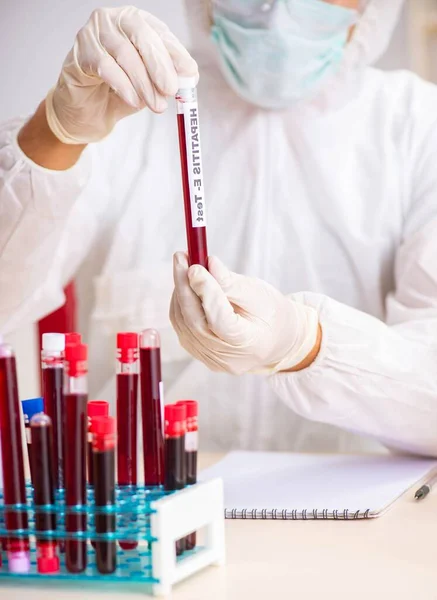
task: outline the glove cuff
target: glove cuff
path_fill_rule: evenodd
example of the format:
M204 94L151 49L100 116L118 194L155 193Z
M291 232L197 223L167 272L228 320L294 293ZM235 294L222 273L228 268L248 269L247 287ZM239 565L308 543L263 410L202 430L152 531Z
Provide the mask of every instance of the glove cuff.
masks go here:
M292 369L304 361L314 348L317 342L319 323L319 317L317 311L313 308L290 299L286 299L294 304L293 308L295 312L294 321L301 324L301 334L299 344L292 347L285 357L270 370L271 374Z
M48 93L45 100L45 106L47 122L52 132L63 144L76 145L88 144L90 140L77 139L73 138L63 127L59 121L55 111L53 99L56 88L54 86Z

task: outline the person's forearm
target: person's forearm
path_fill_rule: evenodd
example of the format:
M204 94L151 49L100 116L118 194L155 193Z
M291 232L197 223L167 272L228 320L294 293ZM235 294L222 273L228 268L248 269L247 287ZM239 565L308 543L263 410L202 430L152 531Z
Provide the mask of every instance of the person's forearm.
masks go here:
M306 356L304 360L299 363L299 364L292 368L287 370L289 372L296 372L304 369L310 366L318 356L321 347L322 337L322 329L319 323L318 327L316 343L310 353Z
M57 170L65 170L73 166L78 160L86 145L77 145L63 144L52 132L47 123L45 108L45 101L43 101L29 121L25 124L19 133L18 138L19 145L24 153L34 162L39 165L48 169Z

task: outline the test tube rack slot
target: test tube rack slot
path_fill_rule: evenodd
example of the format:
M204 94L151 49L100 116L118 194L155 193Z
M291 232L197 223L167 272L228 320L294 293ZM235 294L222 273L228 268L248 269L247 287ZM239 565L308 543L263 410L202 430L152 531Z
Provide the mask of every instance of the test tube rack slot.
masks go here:
M173 585L209 565L222 565L225 559L223 485L220 478L186 487L182 490L170 492L157 488L140 486L130 487L116 487L116 504L103 507L95 507L92 487L87 489L87 506L67 507L70 512L87 514L87 531L67 533L64 526L66 510L63 491L58 492L55 505L34 506L32 486L27 483L26 490L27 502L25 508L21 505L5 506L0 491L0 538L29 536L31 546L31 568L28 574L13 574L8 571L6 552L2 552L2 566L0 570L0 578L18 578L22 580L49 579L89 581L93 580L144 584L146 592L159 596L169 595ZM60 554L62 566L57 574L39 574L36 565L36 539L67 539L88 540L88 565L84 573L76 574L68 572L65 567L64 554ZM97 571L91 540L96 541L138 541L137 549L130 550L117 549L117 570L112 574L102 574ZM200 531L204 534L202 544L178 557L175 551L175 542L194 531ZM27 510L29 525L27 530L6 530L5 525L5 511L21 511ZM57 527L55 531L40 532L35 530L35 515L37 511L56 513ZM94 528L95 516L99 513L116 515L116 531L96 535Z

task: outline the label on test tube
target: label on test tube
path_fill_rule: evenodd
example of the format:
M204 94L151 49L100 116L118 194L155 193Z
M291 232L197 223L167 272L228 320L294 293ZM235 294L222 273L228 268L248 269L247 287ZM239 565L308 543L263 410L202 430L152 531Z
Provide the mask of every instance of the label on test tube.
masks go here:
M185 435L185 450L188 452L197 451L198 449L198 431L188 431Z
M184 121L187 153L190 194L192 225L193 228L206 227L206 216L203 181L203 172L201 154L198 112L198 106L197 102L185 102L183 106Z
M165 419L164 416L164 385L163 381L159 381L159 393L161 405L161 420L162 430L164 434Z

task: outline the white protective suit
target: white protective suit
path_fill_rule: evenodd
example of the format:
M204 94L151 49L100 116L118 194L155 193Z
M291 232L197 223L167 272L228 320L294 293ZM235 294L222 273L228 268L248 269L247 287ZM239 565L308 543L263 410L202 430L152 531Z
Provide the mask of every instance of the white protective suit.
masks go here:
M193 30L193 53L199 64L201 76L198 91L207 200L209 249L234 271L262 278L284 292L303 292L304 301L318 310L324 338L318 358L310 367L297 373L280 373L269 379L252 375L237 377L210 372L182 351L169 324L168 310L172 289L172 252L186 248L175 106L160 116L145 110L120 122L105 141L88 147L73 169L56 173L34 165L19 149L16 138L23 119L2 124L0 135L0 330L7 332L38 319L63 303L62 287L75 275L80 299L80 328L90 346L90 395L114 400L115 332L153 326L161 330L167 400L192 397L200 400L203 449L245 448L346 451L377 446L377 440L391 447L437 456L437 88L408 72L385 73L369 67L385 50L402 4L401 0L369 0L345 56L341 69L322 95L310 104L278 112L264 111L242 101L227 87L216 65L215 50L209 40L205 3L201 0L185 0Z

